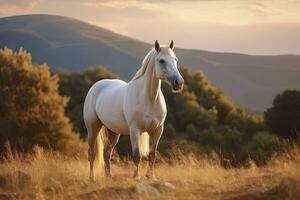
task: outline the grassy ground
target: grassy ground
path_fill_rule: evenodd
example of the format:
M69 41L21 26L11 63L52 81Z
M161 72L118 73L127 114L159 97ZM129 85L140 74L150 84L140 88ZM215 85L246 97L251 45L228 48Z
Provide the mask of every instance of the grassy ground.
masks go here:
M300 199L300 154L299 150L295 150L291 153L275 157L270 162L267 166L258 169L253 163L249 168L233 169L225 169L220 167L216 159L196 159L193 155L185 156L180 156L167 162L162 160L157 165L156 169L158 180L154 181L143 178L139 181L132 178L133 164L129 161L120 161L114 160L112 168L114 178L99 178L94 182L90 182L88 178L88 163L86 158L69 158L55 153L45 152L41 149L37 149L35 153L25 158L14 157L7 160L0 164L0 199L84 199L185 199L226 199L230 200L237 199L241 200L252 199L262 200L263 199ZM159 190L152 192L137 192L137 186L141 186L158 185L165 182L170 182L176 189L155 187ZM146 169L146 163L142 163L143 174Z

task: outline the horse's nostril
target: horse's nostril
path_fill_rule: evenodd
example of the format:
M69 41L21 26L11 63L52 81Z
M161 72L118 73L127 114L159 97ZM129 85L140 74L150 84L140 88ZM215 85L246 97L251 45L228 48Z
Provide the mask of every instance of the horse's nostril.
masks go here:
M177 79L175 79L175 85L177 85L178 87L179 83Z

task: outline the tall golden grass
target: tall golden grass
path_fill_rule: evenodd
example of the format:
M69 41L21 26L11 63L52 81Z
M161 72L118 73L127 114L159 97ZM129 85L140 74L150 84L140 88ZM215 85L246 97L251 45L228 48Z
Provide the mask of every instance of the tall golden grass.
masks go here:
M269 190L275 186L285 177L291 177L300 183L300 150L296 148L287 153L274 156L266 166L262 167L257 167L253 162L246 168L233 168L225 169L220 166L218 158L215 156L204 158L198 158L192 154L186 155L180 153L180 151L174 153L171 158L161 158L156 167L156 171L158 180L149 180L145 178L138 180L132 179L133 165L129 158L121 161L117 156L114 157L112 169L114 176L113 178L100 177L93 182L89 180L89 171L87 157L68 157L52 151L46 151L41 148L37 147L31 155L22 156L17 154L9 154L5 160L0 164L0 199L109 199L232 199L242 199L243 195L250 193L263 193ZM155 194L157 193L144 193L140 194L132 191L131 188L138 184L149 184L166 181L174 185L176 189ZM143 161L142 168L143 175L145 172L147 163Z

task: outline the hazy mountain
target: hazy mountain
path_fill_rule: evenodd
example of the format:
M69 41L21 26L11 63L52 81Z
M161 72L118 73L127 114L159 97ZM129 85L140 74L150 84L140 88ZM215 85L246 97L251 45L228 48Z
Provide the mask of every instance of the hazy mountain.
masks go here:
M15 50L19 49L21 46L32 53L34 62L41 63L45 62L53 68L62 68L68 70L78 70L91 65L104 65L111 71L117 74L124 79L129 80L140 66L142 59L149 50L151 45L110 31L72 18L48 15L26 15L24 16L7 17L0 19L0 47L6 46ZM220 53L198 50L176 49L176 53L181 65L187 66L195 70L199 69L203 70L211 81L217 86L224 90L235 102L244 107L257 111L262 111L267 107L271 105L272 100L276 94L288 88L300 88L300 56L296 55L264 56L255 56L232 53Z

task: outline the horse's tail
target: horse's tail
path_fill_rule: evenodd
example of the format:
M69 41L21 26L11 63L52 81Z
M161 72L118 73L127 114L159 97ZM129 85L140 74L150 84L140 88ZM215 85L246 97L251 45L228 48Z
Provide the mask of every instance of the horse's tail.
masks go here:
M140 155L146 157L149 153L149 136L147 132L143 132L140 137L139 140L139 151Z
M99 175L100 176L104 176L104 170L105 166L104 157L104 146L106 139L106 129L103 125L102 127L99 132L100 133L96 136L95 149L94 148L95 156L95 162L94 160L95 165L94 169L95 173Z

